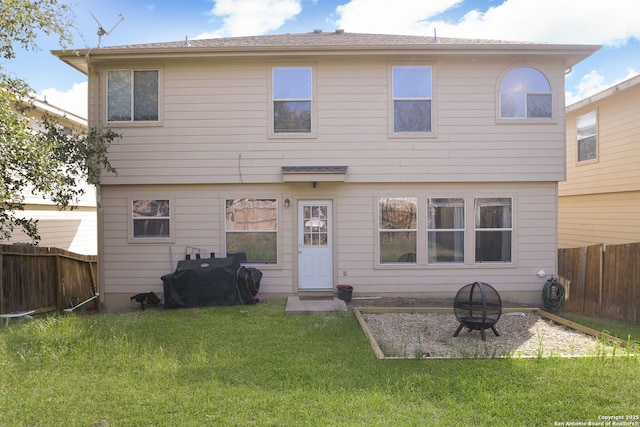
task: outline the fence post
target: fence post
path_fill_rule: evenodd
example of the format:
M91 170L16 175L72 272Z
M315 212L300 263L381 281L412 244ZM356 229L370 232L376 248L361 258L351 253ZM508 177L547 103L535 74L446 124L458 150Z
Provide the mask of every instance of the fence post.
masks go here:
M3 272L3 262L4 264L2 246L0 246L0 313L4 313L4 291Z
M605 263L604 261L606 253L606 245L602 244L601 247L599 260L600 264L599 290L598 310L597 313L602 315L603 309L603 285L605 274Z
M63 302L64 290L64 280L62 274L61 259L58 253L55 258L55 264L56 272L55 277L56 277L55 281L56 299L56 310L59 311L64 308Z

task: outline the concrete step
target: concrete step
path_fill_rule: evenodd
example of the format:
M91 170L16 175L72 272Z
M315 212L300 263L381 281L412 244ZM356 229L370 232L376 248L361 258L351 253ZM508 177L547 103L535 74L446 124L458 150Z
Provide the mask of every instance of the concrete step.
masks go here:
M347 306L343 300L334 297L326 298L306 298L298 296L289 296L286 303L285 315L314 314L328 314L338 312L348 312Z

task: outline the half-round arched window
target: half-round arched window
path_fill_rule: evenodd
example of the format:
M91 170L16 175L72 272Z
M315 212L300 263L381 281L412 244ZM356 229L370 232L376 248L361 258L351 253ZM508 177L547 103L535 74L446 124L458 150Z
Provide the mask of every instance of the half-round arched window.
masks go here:
M503 79L500 88L500 117L504 119L552 118L552 96L550 83L543 73L536 69L531 67L521 67L511 70Z

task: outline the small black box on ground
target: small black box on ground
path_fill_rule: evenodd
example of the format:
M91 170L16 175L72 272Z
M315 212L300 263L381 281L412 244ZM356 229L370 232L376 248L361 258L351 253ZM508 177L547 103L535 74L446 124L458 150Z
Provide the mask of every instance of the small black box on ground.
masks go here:
M337 286L338 292L338 298L346 302L350 302L352 298L353 287L349 285L339 285Z

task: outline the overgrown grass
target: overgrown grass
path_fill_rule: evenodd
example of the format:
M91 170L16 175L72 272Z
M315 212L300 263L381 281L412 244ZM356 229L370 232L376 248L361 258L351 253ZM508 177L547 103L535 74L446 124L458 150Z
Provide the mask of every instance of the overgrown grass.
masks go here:
M638 413L636 378L640 364L638 357L572 359L426 360L377 361L354 317L348 313L323 316L284 316L283 301L255 305L187 310L147 311L79 317L50 317L0 328L0 426L197 426L208 425L253 426L357 426L449 426L456 425L491 426L552 425L556 422L598 420L598 415Z
M628 322L616 320L595 316L590 316L568 312L562 312L559 316L591 328L600 332L605 332L610 335L625 341L629 340L636 343L640 344L640 325Z

